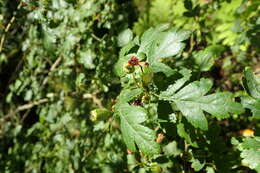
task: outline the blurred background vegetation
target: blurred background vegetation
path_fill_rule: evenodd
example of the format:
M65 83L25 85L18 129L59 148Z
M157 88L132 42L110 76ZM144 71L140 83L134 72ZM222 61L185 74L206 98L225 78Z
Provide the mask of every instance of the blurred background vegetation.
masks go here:
M120 82L113 72L113 66L118 59L120 47L125 44L119 36L129 28L137 35L142 34L146 29L161 24L167 23L174 27L192 30L192 36L187 42L188 46L176 63L180 66L191 66L190 60L203 49L213 45L218 45L219 53L206 72L199 68L193 70L203 75L212 78L217 89L233 91L238 95L243 95L241 82L242 72L246 66L251 66L256 74L260 74L260 1L253 0L128 0L14 0L0 0L0 172L12 173L17 172L134 172L146 172L153 171L172 172L172 166L175 172L180 172L181 162L172 154L160 160L150 160L149 163L159 165L160 169L147 169L142 165L136 165L129 154L122 139L118 124L111 118L104 121L96 121L90 118L90 111L96 108L106 108L111 110L117 96L120 91ZM259 120L253 120L248 110L244 116L232 118L218 122L220 128L215 136L221 136L221 143L227 142L231 136L239 136L242 129L252 129L256 136L260 129ZM222 165L225 173L225 166L234 167L235 172L244 172L249 171L238 159ZM213 157L217 154L227 154L226 150L222 153L217 150ZM173 153L179 153L175 145ZM215 171L209 167L206 172ZM141 162L147 162L144 157Z

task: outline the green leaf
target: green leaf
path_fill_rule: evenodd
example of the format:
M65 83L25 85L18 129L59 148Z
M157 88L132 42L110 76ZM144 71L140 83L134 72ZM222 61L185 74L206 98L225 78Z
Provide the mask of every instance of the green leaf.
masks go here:
M120 33L119 34L117 39L118 43L118 46L121 47L122 47L129 43L133 38L133 34L131 30L130 29L126 29Z
M93 52L89 50L85 51L81 51L79 54L79 63L83 65L85 65L83 66L87 69L94 69L95 67L94 61L96 57L95 56L94 52Z
M244 72L245 79L244 77L243 82L243 84L245 88L250 95L251 96L257 99L260 99L260 77L257 77L257 76L253 74L253 72L251 68L246 68Z
M53 34L53 31L51 29L47 28L44 25L43 30L43 36L44 34L43 40L43 44L44 48L50 52L53 52L54 51L56 39L57 39L55 34Z
M103 108L104 109L95 109L90 112L90 120L94 122L103 120L107 120L111 115L111 111L108 110Z
M152 2L151 0L151 5L149 14L150 18L149 19L151 23L156 24L161 23L165 23L169 22L169 18L171 21L172 15L172 5L173 1L171 0L162 0L164 1L158 0L153 0Z
M200 163L200 161L198 159L192 158L191 162L192 162L191 168L192 167L195 171L199 171L204 167L205 163Z
M131 49L136 45L138 45L139 39L139 37L135 37L135 39L134 40L130 42L122 48L121 49L119 54L119 58L123 58L126 54L128 54Z
M141 38L141 42L140 46L138 50L138 52L142 52L148 54L148 52L150 47L160 34L167 29L168 29L169 25L161 25L155 28L151 28L144 32L144 33Z
M154 131L140 124L143 123L147 118L147 113L145 109L141 107L133 106L128 105L130 104L124 103L126 104L121 104L118 108L116 112L120 117L120 125L123 137L124 140L127 146L132 152L136 152L136 148L135 143L141 151L145 154L156 154L160 153L160 148L159 144L155 142L155 137L156 139L155 133Z
M154 131L140 124L147 120L147 113L145 109L141 107L135 106L131 106L127 103L142 94L143 90L142 88L137 88L135 89L124 89L121 93L118 98L118 101L116 105L115 115L119 115L120 119L120 126L123 136L123 138L128 148L133 152L137 151L136 146L137 145L138 147L143 153L148 154L157 154L160 152L160 148L159 144L155 142L155 137L156 139L155 133Z
M215 173L214 168L210 167L206 167L206 173Z
M176 92L176 84L170 85L166 91L161 92L160 99L168 101L174 103L192 125L203 130L208 130L208 125L207 120L203 112L205 111L218 118L225 118L229 117L229 113L239 113L243 112L243 110L239 103L234 102L232 98L232 94L227 92L217 93L204 96L210 90L212 86L212 82L208 79L203 78L199 81L196 81L189 84L180 90Z
M172 68L165 64L161 63L154 63L156 64L152 64L151 67L152 72L156 73L161 72L162 72L168 77L174 74L176 71L172 69Z
M239 149L241 152L240 156L243 158L242 161L242 163L252 169L254 169L258 172L260 172L260 137L254 137L252 138L245 138L242 143L239 144Z
M256 137L252 138L245 138L242 144L241 143L241 147L248 149L252 149L259 150L260 148L260 137Z
M214 60L218 55L219 57L221 53L224 49L223 46L217 45L213 45L206 48L207 49L198 52L194 55L195 63L199 70L202 71L206 71L210 70L210 69L214 64Z
M147 61L151 64L152 70L155 72L162 72L167 76L171 76L174 72L171 68L164 64L160 61L162 58L167 58L176 55L182 51L185 45L185 44L181 42L189 37L190 32L186 31L185 31L169 30L171 31L161 33L157 38L151 45L147 56L148 57Z
M194 147L198 147L198 145L196 141L193 142L189 134L189 132L188 134L185 130L184 124L183 123L179 123L177 126L177 132L179 136L185 139L187 143Z
M176 157L177 156L183 152L178 148L177 143L178 142L174 141L172 142L171 142L165 146L163 147L163 151L165 155L172 156Z
M80 73L77 77L75 82L76 84L76 86L80 87L84 85L84 80L86 80L86 77L84 73Z
M142 75L141 75L143 83L145 84L143 85L148 85L153 79L153 74L151 69L149 65L147 66L142 67Z
M138 53L142 52L146 54L147 58L147 61L150 63L152 71L156 73L157 72L162 72L166 75L169 76L173 74L175 72L170 67L166 65L159 61L163 58L167 58L176 55L182 51L185 45L181 42L188 38L190 34L190 32L188 31L180 30L173 29L169 31L164 31L166 30L168 26L166 25L162 25L162 26L155 28L151 28L145 32L141 38L141 42L140 47L138 51Z
M243 106L244 107L250 109L253 114L253 117L259 119L260 119L260 99L258 100L248 96L243 96L245 97L241 97L241 102Z
M137 37L132 41L131 41L122 48L121 49L119 55L119 59L115 65L114 67L114 71L117 76L121 76L125 75L124 68L124 66L128 61L131 57L132 56L136 56L136 54L129 54L129 52L132 48L138 44L139 38Z
M166 91L161 93L163 97L164 94L168 95L172 95L173 94L182 87L185 83L186 82L190 79L191 75L191 71L187 69L183 69L178 72L183 75L183 78L177 80L174 84L169 86Z
M157 36L156 41L155 39L151 46L148 55L148 62L152 63L154 62L158 62L158 59L161 58L165 58L176 55L181 52L185 45L185 44L181 42L188 38L188 37L190 34L190 32L188 31L183 31L181 30L179 31L175 29L173 29L167 32L163 32Z
M137 88L133 89L126 89L122 90L118 98L118 104L125 103L126 103L132 100L136 97L142 94L143 90L142 88Z
M136 54L129 54L125 56L123 56L123 57L119 59L114 68L114 71L117 76L121 77L125 75L126 73L124 70L125 66L130 58L133 56L136 56Z
M242 162L243 164L248 166L249 168L257 170L257 172L260 172L260 150L248 149L247 150L243 150L241 153L241 157L243 158Z

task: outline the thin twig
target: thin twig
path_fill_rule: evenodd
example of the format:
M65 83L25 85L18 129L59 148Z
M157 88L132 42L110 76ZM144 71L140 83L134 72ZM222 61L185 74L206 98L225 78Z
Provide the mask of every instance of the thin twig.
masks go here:
M83 97L84 98L91 98L96 105L98 105L99 108L104 108L104 107L100 99L97 98L96 94L92 94L86 93L88 94L84 94Z
M30 109L35 106L48 102L50 100L47 98L43 98L45 99L41 99L37 101L36 101L26 104L19 106L15 111L11 112L10 113L6 115L2 118L0 120L3 121L6 119L10 118L11 116L21 111L27 110Z
M1 36L0 45L0 52L1 54L2 50L4 42L6 35L4 33L2 37Z
M100 42L103 40L92 33L91 36L96 40Z
M15 20L16 19L14 15L8 23L7 26L6 25L4 32L6 32L2 35L0 43L0 53L3 49L3 47L6 36L6 34L9 30L11 26Z
M24 121L29 114L30 113L30 109L26 110L25 115L24 113L21 119L21 122L25 122Z
M0 53L1 53L3 49L4 43L6 36L6 34L10 31L8 30L12 27L11 26L14 22L16 18L16 17L14 14L12 17L5 28L4 33L1 38L0 41ZM20 9L22 5L22 0L17 7L17 11L18 10Z
M51 67L48 73L48 75L44 80L42 85L44 86L47 82L48 80L48 78L51 74L56 68L60 63L62 59L61 55L60 57L57 58L57 59Z
M5 29L5 32L8 32L11 26L15 20L16 18L17 17L13 16L10 21L7 25Z
M191 35L190 42L190 47L188 51L189 54L192 52L195 44L194 41L194 37L195 36Z
M29 109L37 105L48 102L50 100L46 98L42 99L41 99L37 101L35 101L31 103L26 104L18 107L16 111L17 112L18 112Z

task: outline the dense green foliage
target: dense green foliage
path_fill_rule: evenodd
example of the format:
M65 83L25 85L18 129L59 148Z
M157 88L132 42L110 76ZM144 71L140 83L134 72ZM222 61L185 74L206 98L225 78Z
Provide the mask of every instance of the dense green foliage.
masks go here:
M131 1L109 0L26 0L16 1L0 0L0 172L129 172L196 172L200 171L209 173L220 172L260 172L260 51L260 2L243 0L135 0Z

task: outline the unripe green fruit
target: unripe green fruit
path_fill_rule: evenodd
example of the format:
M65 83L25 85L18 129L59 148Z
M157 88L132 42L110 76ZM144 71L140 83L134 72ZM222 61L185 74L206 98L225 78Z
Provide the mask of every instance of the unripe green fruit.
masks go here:
M105 109L95 109L90 112L90 117L91 121L96 122L94 121L99 121L106 120L111 116L111 112L109 110Z
M162 172L162 168L161 167L157 165L157 166L152 167L151 169L152 173L161 173Z
M152 81L153 77L153 72L151 70L149 65L146 65L141 68L143 68L142 79L143 83L146 85L150 83Z
M128 64L125 64L123 68L123 71L127 73L133 73L135 69L133 68L135 67Z
M136 167L138 162L137 162L134 154L129 154L127 155L127 159L128 169L131 171L133 171L135 167Z

